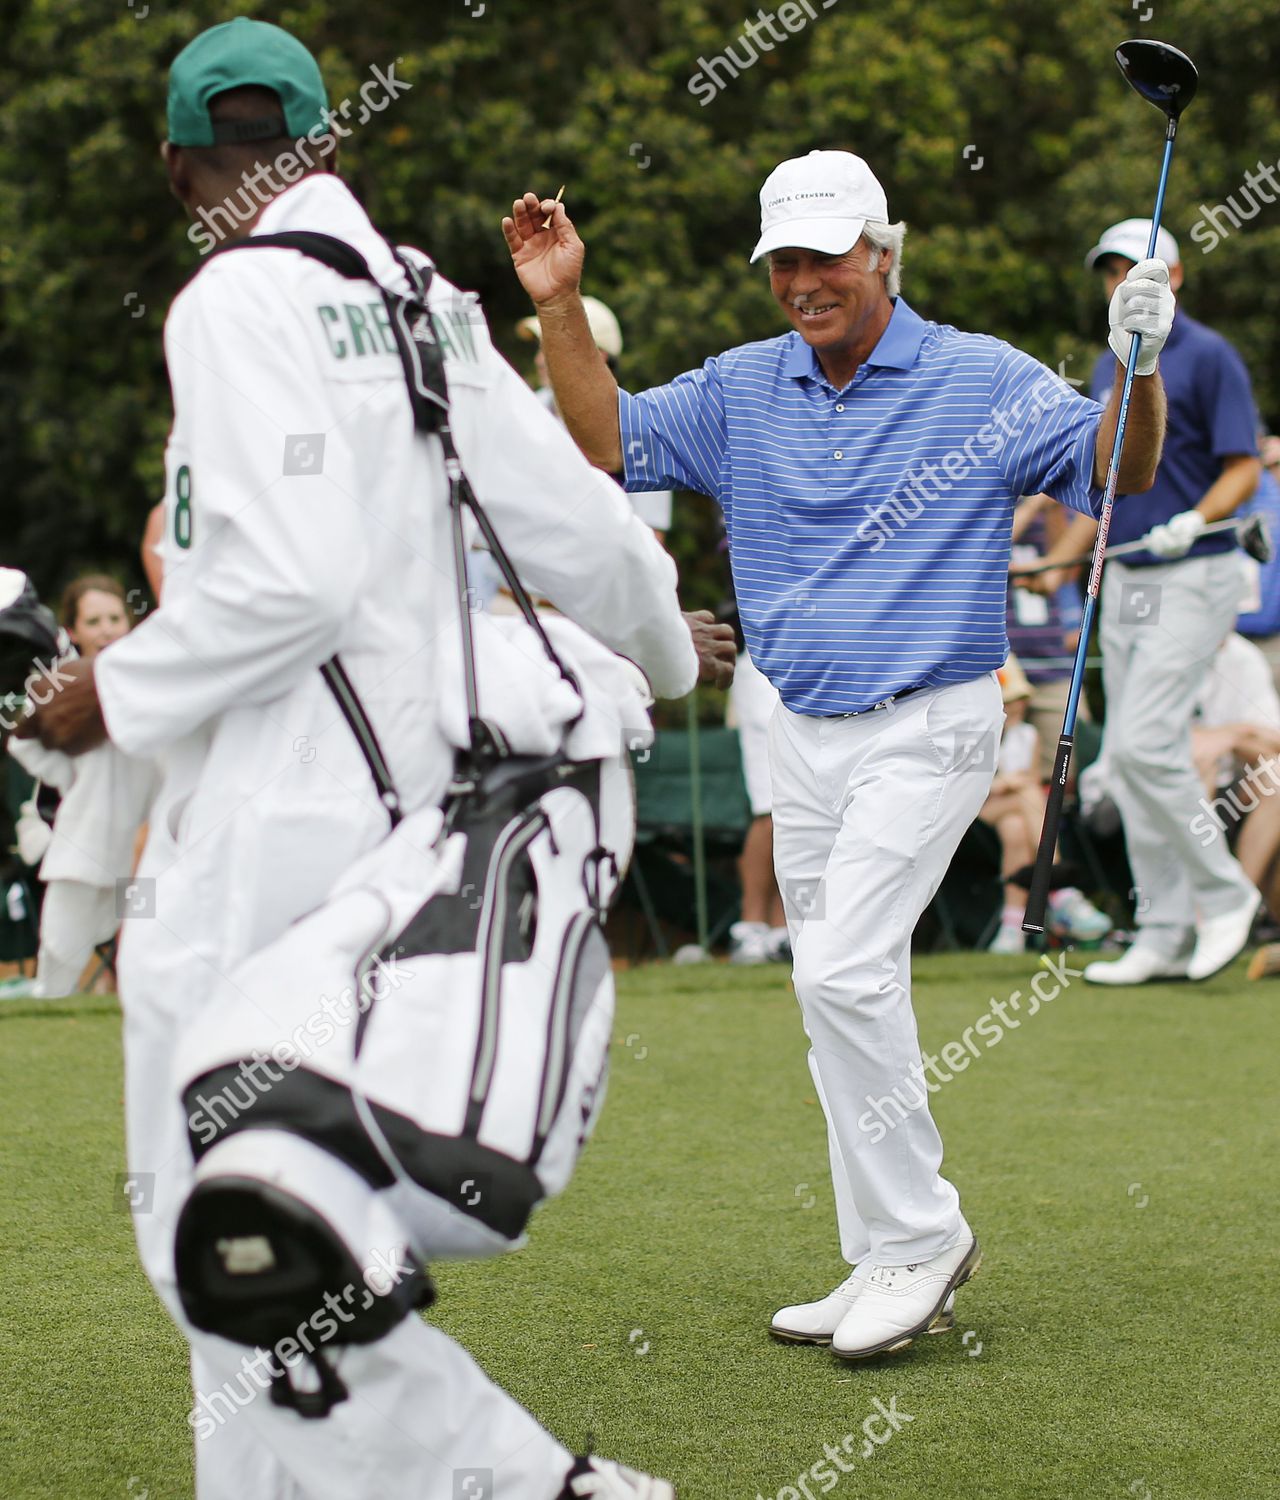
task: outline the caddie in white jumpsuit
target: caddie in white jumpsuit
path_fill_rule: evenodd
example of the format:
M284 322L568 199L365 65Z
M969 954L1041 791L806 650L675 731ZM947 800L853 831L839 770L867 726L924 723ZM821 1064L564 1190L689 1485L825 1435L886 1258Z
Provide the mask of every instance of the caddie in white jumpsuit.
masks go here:
M162 759L164 777L139 878L154 883L153 915L126 922L119 970L125 1015L128 1147L140 1251L150 1278L176 1318L172 1231L190 1182L191 1155L170 1058L213 982L319 902L336 878L389 829L363 757L317 669L337 652L364 703L407 811L441 799L453 760L440 731L434 663L459 628L443 467L435 440L415 439L401 365L376 291L285 248L221 256L203 266L173 304L164 334L176 416L168 447L163 607L53 700L37 721L42 740L76 752L106 732L121 749ZM345 1349L341 1373L352 1394L320 1422L276 1406L245 1377L243 1346L192 1331L198 1488L201 1500L382 1500L386 1497L557 1500L574 1459L443 1334L412 1316L376 1344ZM675 566L611 480L588 465L560 426L494 348L475 304L437 276L429 300L445 357L456 446L472 483L523 577L563 612L643 668L658 695L681 696L695 685L700 653L677 603ZM201 34L175 61L170 79L168 168L173 189L192 213L220 204L248 160L276 165L265 208L246 193L233 234L319 229L358 248L379 280L406 289L391 252L324 154L326 96L317 66L302 44L272 25L240 19ZM668 1485L601 1473L577 1479L572 1494L667 1497ZM287 151L309 131L314 170L288 176ZM214 132L254 144L214 148Z
M772 1332L856 1359L904 1347L944 1317L951 1294L975 1269L978 1248L952 1185L940 1175L941 1143L928 1108L910 992L911 932L990 787L1003 710L995 673L1005 659L1004 603L1013 507L1018 496L1042 489L1083 512L1099 506L1117 400L1105 408L1075 393L1034 359L997 340L925 321L898 295L903 226L890 223L884 191L865 162L845 151L816 151L778 166L761 190L762 234L751 259L768 255L771 290L793 331L729 350L662 387L630 396L592 368L578 290L584 249L563 207L526 193L503 226L515 268L536 306L559 409L586 454L633 488L687 487L717 498L724 509L740 615L751 657L781 693L770 731L775 863L791 932L795 983L811 1045L810 1066L827 1119L842 1255L855 1270L830 1296L778 1312ZM1135 268L1111 314L1117 326L1143 333L1156 353L1174 315L1166 267L1151 261ZM1135 382L1121 488L1129 493L1150 485L1162 437L1163 390L1157 374Z

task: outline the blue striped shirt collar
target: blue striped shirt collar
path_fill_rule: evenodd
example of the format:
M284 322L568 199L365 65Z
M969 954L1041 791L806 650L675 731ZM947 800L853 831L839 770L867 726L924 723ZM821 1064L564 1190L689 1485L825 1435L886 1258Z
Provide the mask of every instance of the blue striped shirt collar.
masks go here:
M900 296L895 299L890 321L865 363L869 365L908 370L915 364L924 336L925 322ZM789 336L791 344L783 363L783 375L795 377L811 376L820 380L826 379L813 348L794 329Z

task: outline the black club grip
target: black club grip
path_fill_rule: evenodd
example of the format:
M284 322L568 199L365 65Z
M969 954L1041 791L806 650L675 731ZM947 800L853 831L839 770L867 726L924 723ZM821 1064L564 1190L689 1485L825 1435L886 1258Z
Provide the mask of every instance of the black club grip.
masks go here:
M1051 877L1074 741L1074 735L1063 735L1059 741L1052 780L1049 788L1040 842L1030 884L1022 927L1025 932L1044 933Z

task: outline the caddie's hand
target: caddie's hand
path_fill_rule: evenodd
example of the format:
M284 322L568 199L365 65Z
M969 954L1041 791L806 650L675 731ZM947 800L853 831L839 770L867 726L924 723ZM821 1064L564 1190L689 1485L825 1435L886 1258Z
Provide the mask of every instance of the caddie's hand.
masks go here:
M502 228L519 280L535 305L578 291L586 250L562 204L528 192L513 203L512 215L502 220ZM552 219L548 229L541 228L549 215Z
M1148 376L1155 371L1160 353L1171 331L1176 304L1170 285L1168 266L1159 259L1148 259L1135 264L1113 294L1109 309L1109 345L1122 366L1128 365L1132 333L1141 334L1141 342L1136 370L1137 376Z
M1167 522L1152 529L1144 538L1147 549L1159 557L1170 560L1183 557L1199 537L1206 525L1205 517L1198 510L1192 509L1176 515Z
M694 612L684 612L684 617L690 631L699 661L699 682L708 683L720 688L726 688L732 683L737 654L736 642L732 626L726 623L717 623L710 611L702 610Z
M92 662L78 658L56 664L50 676L35 676L27 683L27 697L30 711L14 731L18 738L35 738L48 749L59 750L74 757L95 748L106 740L107 732L95 683Z

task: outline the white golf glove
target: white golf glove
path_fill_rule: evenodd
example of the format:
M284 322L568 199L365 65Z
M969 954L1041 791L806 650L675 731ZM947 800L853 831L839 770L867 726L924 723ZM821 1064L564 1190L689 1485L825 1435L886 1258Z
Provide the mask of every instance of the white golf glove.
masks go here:
M1109 344L1121 365L1127 365L1133 333L1141 334L1141 342L1136 370L1138 376L1147 376L1155 371L1160 353L1169 335L1177 304L1169 284L1168 266L1159 259L1147 259L1134 265L1113 295L1109 309Z
M1198 539L1206 526L1205 518L1198 510L1192 509L1175 515L1167 522L1152 529L1145 538L1146 548L1156 555L1167 560L1182 558Z

